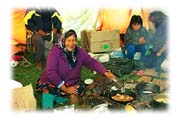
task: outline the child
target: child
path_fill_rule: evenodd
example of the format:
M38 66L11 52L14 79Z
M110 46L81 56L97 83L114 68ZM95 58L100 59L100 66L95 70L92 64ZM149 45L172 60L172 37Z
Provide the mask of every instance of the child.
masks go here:
M143 63L143 59L145 55L146 51L145 42L147 33L146 29L142 26L142 20L141 16L137 15L133 15L131 19L130 23L126 32L125 35L124 41L125 45L125 49L127 52L125 56L129 59L133 59L134 58L134 54L137 52L141 52L141 59L140 59Z

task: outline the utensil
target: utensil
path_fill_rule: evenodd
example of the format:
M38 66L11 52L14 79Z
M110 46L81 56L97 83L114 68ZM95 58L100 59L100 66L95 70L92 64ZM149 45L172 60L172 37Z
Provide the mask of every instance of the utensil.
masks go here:
M149 91L143 91L143 93L147 94L151 94L153 92Z
M116 79L112 79L112 82L113 80L120 89L123 94L125 92L124 83L122 81L122 84L118 83L118 80Z

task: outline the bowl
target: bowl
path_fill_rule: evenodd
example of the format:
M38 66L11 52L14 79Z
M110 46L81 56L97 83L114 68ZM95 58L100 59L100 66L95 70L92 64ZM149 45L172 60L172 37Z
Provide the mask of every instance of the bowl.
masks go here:
M95 81L92 79L87 79L83 81L85 82L84 83L87 85L91 84Z

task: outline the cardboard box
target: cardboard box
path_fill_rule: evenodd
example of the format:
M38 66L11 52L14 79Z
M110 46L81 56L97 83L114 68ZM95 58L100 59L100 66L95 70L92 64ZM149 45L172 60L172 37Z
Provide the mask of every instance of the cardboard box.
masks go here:
M114 30L98 31L88 30L85 30L81 31L81 38L82 42L81 44L82 48L83 48L88 52L96 53L99 52L108 52L118 49L120 46L120 39L119 30Z

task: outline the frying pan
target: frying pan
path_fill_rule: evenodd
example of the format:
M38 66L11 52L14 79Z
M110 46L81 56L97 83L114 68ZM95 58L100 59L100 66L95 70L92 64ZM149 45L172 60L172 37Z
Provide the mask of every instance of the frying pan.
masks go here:
M150 103L150 105L153 109L158 110L163 110L167 109L168 105L168 104L162 102L158 102L154 100L153 99Z
M168 97L167 93L159 93L161 94L154 95L153 99L150 103L150 106L151 104L152 108L160 110L159 109L165 110L163 109L166 109L168 105L167 101L168 103ZM164 101L160 101L158 100L159 98L162 99L164 99Z
M122 94L121 90L112 90L109 96L111 100L112 99L114 101L115 101L122 104L126 104L130 102L131 102L136 99L136 95L135 92L129 90L125 90ZM117 101L112 98L114 96L118 94L131 96L129 97L133 97L133 99L128 101Z

